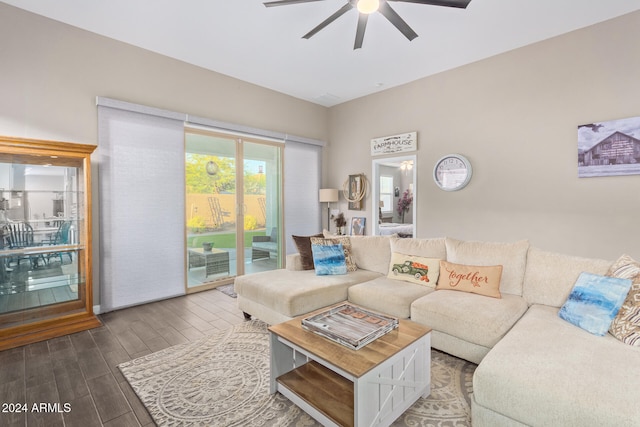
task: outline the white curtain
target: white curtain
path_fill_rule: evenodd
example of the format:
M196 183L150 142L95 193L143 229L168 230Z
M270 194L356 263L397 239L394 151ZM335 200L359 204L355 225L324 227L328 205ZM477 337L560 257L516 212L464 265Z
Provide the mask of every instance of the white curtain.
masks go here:
M285 226L286 254L297 253L297 249L290 235L301 235L305 236L316 234L322 231L322 207L319 202L318 193L321 182L321 168L322 146L308 143L295 142L287 140L285 144L284 157L284 192L285 210L284 214Z
M184 121L179 114L158 114L157 110L149 109L150 114L98 105L99 134L98 152L100 232L100 307L102 312L184 294L185 267L184 148Z

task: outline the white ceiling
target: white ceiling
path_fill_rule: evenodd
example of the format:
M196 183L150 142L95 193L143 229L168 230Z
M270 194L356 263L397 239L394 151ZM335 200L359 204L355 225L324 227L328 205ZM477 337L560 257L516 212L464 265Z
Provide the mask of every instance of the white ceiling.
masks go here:
M397 2L391 5L420 36L410 42L380 14L370 15L362 49L353 50L358 11L352 9L307 41L301 37L345 4L348 0L326 0L309 3L267 8L257 0L4 0L8 4L81 28L230 76L325 106L331 106L469 63L640 9L640 0L472 0L467 9L461 9Z

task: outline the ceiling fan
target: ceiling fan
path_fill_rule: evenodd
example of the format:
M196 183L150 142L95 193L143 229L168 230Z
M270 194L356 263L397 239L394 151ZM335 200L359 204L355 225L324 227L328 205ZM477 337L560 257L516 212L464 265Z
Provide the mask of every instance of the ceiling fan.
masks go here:
M369 14L376 12L380 13L388 20L410 41L419 36L398 14L389 4L391 2L402 2L451 7L460 8L466 8L471 0L348 0L346 4L302 37L308 39L314 35L341 16L355 7L359 13L354 49L358 49L362 47L364 36ZM312 2L324 0L277 0L263 3L266 7L270 7Z

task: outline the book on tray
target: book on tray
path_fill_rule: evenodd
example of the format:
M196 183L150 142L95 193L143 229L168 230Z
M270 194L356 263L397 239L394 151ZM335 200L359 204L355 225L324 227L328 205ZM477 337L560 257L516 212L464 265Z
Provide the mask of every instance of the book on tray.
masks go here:
M398 327L398 319L362 308L351 304L345 303L309 317L302 319L302 327L306 329L352 349L357 350Z

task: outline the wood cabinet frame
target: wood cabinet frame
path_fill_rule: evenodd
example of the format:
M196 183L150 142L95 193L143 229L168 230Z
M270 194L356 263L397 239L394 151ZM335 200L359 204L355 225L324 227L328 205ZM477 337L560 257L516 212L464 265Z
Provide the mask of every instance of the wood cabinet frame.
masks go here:
M75 250L78 256L78 270L84 279L84 286L78 286L78 299L75 300L0 314L0 351L11 348L100 326L100 322L93 313L93 301L92 280L91 167L90 156L97 146L91 145L0 136L0 162L44 165L54 162L56 166L67 166L81 168L82 180L82 205L84 212L79 217L77 230L82 244L76 248L66 247ZM20 324L14 324L20 319Z

